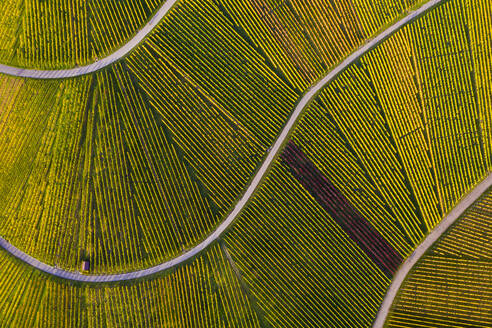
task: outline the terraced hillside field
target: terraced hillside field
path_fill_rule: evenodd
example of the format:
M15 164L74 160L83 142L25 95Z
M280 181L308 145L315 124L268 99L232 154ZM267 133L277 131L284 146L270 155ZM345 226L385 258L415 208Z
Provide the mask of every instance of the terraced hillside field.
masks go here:
M363 53L315 94L310 88L374 35L408 14L417 1L369 0L325 1L301 0L186 0L178 1L141 43L115 62L92 73L65 79L32 79L0 74L0 244L8 244L43 263L17 258L6 248L0 248L0 327L371 327L390 283L403 262L466 194L492 172L492 3L488 0L444 0ZM122 46L163 3L112 1L65 1L17 2L0 2L7 14L0 24L0 62L14 65L51 68L88 64ZM424 276L434 274L441 279L476 279L485 267L487 227L482 216L490 196L486 198L447 237L421 265ZM400 327L449 323L468 310L457 290L443 290L458 310L452 315L444 303L433 303L438 294L429 282L423 299L401 296L388 322ZM165 263L172 267L144 278L102 283L98 277L160 267ZM470 326L487 324L490 302L485 302L459 321ZM242 197L265 158L274 159L265 174L254 179L259 183L255 192ZM209 236L214 238L210 245L184 262L177 260ZM214 233L238 202L244 205L220 236ZM93 281L89 283L55 277L74 272ZM289 133L283 129L294 121L299 107L303 111ZM466 301L477 299L476 283L471 288ZM445 261L431 270L436 253ZM78 273L83 263L91 263L85 275Z
M489 327L492 320L492 251L491 246L492 226L491 222L492 214L492 192L489 190L478 203L473 206L464 217L459 220L450 230L419 262L402 287L393 307L387 323L387 327Z

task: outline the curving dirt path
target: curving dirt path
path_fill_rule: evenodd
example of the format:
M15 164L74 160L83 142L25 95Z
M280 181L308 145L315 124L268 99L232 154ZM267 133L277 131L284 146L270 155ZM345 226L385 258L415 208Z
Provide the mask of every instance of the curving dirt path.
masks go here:
M419 8L410 12L406 16L383 31L378 35L368 41L339 64L308 90L300 100L275 142L264 161L245 192L226 219L203 241L183 254L163 263L142 270L120 274L96 275L85 275L78 272L67 271L46 264L21 251L0 236L0 246L14 256L26 263L44 272L60 278L76 281L87 282L112 282L136 279L152 275L162 271L170 269L194 257L205 249L220 237L230 226L239 215L250 199L268 172L271 165L279 154L284 143L287 139L297 120L304 110L316 96L320 90L340 74L345 69L370 50L378 45L395 33L401 28L447 0L431 0ZM176 0L169 0L165 5L171 6Z

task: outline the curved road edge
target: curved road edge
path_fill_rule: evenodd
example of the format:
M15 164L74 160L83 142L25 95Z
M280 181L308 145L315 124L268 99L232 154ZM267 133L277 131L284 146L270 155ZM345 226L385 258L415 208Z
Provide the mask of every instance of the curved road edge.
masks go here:
M92 73L110 65L124 57L134 49L158 24L161 20L179 0L167 0L158 10L152 18L148 21L146 25L141 28L136 35L120 48L110 55L95 62L87 65L70 69L54 70L42 70L21 68L0 64L0 73L12 76L37 79L57 79L70 78Z
M465 196L433 230L405 261L400 267L393 278L389 288L385 296L372 327L375 328L380 328L384 327L385 322L395 298L400 288L406 277L413 267L417 264L420 259L433 244L462 216L464 212L478 200L482 194L488 190L492 185L492 173L488 173L490 174L469 193Z
M377 36L369 40L361 47L350 55L307 91L298 103L289 119L285 125L261 166L255 175L248 188L224 221L204 240L190 250L170 260L149 268L128 273L101 275L84 275L78 272L64 270L45 264L21 251L0 236L0 246L14 256L26 263L46 273L65 279L83 282L112 282L136 279L152 275L172 268L196 256L220 237L223 232L227 230L246 205L263 179L282 148L283 143L288 137L299 117L303 111L315 97L319 91L335 78L345 69L366 53L384 41L405 25L413 21L430 10L448 0L431 0L386 29Z

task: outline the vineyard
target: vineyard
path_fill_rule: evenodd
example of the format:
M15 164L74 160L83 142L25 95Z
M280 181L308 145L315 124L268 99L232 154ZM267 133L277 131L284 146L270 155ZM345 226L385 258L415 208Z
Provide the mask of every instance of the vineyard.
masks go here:
M492 253L491 244L492 226L490 222L492 211L492 194L490 190L433 248L417 265L401 289L398 297L393 306L392 312L388 320L387 327L421 327L425 326L440 327L489 327L492 320L492 314L490 310L492 306Z
M238 215L201 253L158 273L136 280L82 283L59 278L38 270L0 248L0 327L371 327L393 278L402 264L444 217L492 171L492 3L488 0L447 0L399 29L341 71L307 102L291 131L281 137L306 94L338 64L380 32L422 3L416 0L350 0L328 1L296 0L179 0L145 38L123 57L93 73L65 79L34 79L0 75L0 236L21 251L51 267L90 276L128 273L169 263L197 247L234 213L237 203L245 203ZM81 67L114 53L144 27L166 0L94 0L0 1L0 64L30 68L51 69ZM387 321L389 327L451 326L484 327L490 322L490 207L492 196L489 191L420 262L404 284ZM269 156L274 160L249 198L244 194Z
M220 4L210 1L180 1L149 36L125 59L95 74L47 83L6 77L2 78L0 101L9 105L2 109L1 154L7 154L0 170L0 213L5 219L0 222L0 234L23 251L46 263L70 270L78 269L82 260L92 261L90 273L119 273L145 268L175 257L196 244L212 231L234 204L247 185L286 121L303 89L380 27L401 12L402 8L386 8L377 22L365 23L371 33L361 34L357 42L348 43L343 53L338 53L302 85L286 75L287 64L276 63L248 36L244 18L235 23L229 12L241 4ZM319 15L334 8L319 8L320 12L309 12L290 3L278 9L279 25L297 24L300 16L292 12L306 12L302 15ZM325 45L333 43L334 39L323 40ZM355 14L359 7L349 9Z

